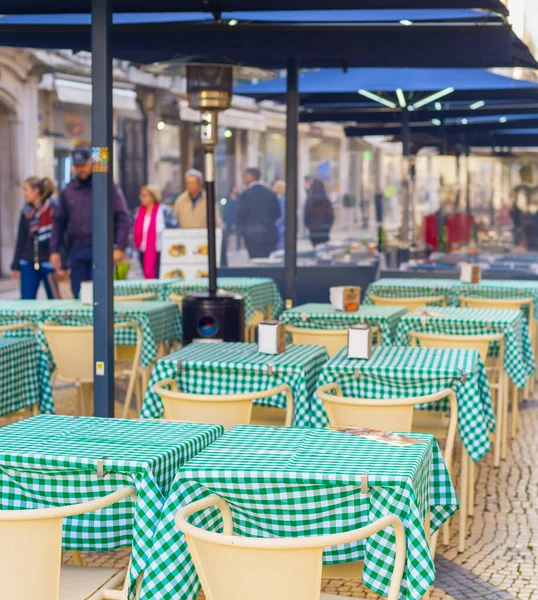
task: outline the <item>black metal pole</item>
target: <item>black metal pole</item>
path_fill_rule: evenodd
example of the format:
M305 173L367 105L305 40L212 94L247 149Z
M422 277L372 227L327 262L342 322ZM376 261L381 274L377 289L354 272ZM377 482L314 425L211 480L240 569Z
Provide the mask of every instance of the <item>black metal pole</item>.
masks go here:
M410 136L409 113L408 108L403 108L401 114L401 126L402 148L403 162L402 185L402 217L401 240L404 244L409 242L410 201Z
M285 231L285 291L286 307L290 308L294 305L296 297L296 270L297 248L297 217L298 195L298 137L299 115L298 62L296 58L289 58L287 65L287 86L286 103L287 111L286 134L286 198Z
M112 417L114 413L114 352L113 271L113 159L112 154L113 120L112 92L113 88L111 40L112 30L112 0L92 0L92 161L93 165L92 186L92 239L93 255L94 345L95 376L94 381L94 415L102 417Z
M466 144L465 149L465 174L467 178L465 184L465 211L469 216L471 213L471 150L468 144Z
M207 212L208 246L209 282L209 295L213 298L217 293L217 272L216 249L216 218L215 214L216 210L215 187L215 162L214 147L210 146L204 146L205 156L205 180L206 190Z

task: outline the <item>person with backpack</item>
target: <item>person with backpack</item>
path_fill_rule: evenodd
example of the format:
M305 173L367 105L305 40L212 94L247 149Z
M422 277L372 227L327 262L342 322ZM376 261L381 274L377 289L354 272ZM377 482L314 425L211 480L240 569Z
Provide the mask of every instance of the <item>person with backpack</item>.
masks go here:
M330 231L332 227L334 218L332 204L326 192L325 186L322 180L314 178L308 191L307 199L304 211L304 222L309 231L309 236L313 247L328 242L330 238Z

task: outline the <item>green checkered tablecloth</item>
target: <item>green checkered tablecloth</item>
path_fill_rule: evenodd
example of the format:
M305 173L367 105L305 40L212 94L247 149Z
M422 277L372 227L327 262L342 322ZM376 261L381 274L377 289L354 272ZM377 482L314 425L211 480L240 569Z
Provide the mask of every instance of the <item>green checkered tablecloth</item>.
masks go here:
M459 280L449 279L422 279L384 278L370 284L366 292L364 304L372 304L371 295L373 294L390 298L411 298L425 296L443 296L450 299L451 290L456 286L460 285Z
M283 300L278 288L273 280L269 278L245 278L223 277L218 279L218 287L221 289L243 295L245 304L245 320L249 321L256 311L260 311L265 315L270 304L272 318L278 318L282 311L283 307ZM181 295L186 295L197 292L208 291L208 279L196 279L183 281L171 282L167 290L168 293L175 293Z
M404 308L394 307L370 306L361 306L359 311L351 312L339 311L330 304L310 303L285 310L279 319L288 325L310 329L343 329L358 323L366 323L373 326L378 326L382 333L382 345L391 345L396 331L399 320L406 312Z
M47 357L33 337L1 337L0 342L0 417L37 404L41 413L50 414L54 413L54 406Z
M492 299L534 298L534 316L538 319L538 281L510 280L483 280L477 284L466 284L458 282L458 285L451 288L448 296L450 304L459 305L459 298L462 296Z
M146 368L155 360L158 354L158 343L180 340L182 336L182 329L181 314L176 303L171 302L151 301L143 301L139 302L120 302L114 304L114 320L115 324L136 321L141 328L143 340L141 359L141 365ZM80 326L93 324L93 307L79 302L74 302L69 306L46 316L63 325L71 325ZM131 329L125 329L115 332L115 344L120 345L136 345L136 333Z
M407 313L400 321L397 332L397 343L404 345L409 344L409 332L413 331L451 335L474 335L505 334L505 353L504 366L509 377L518 388L523 388L529 376L533 375L535 371L534 354L527 323L521 311L511 310L483 309L472 309L453 307L435 307L425 313L421 310L411 313Z
M52 319L56 313L64 311L78 305L78 301L68 300L2 300L0 303L0 326L15 324L26 321L32 323L36 326L48 319ZM25 330L20 330L15 332L5 332L6 336L12 335L18 337L25 334ZM26 333L33 336L33 331L29 328Z
M237 343L210 343L196 342L158 361L153 371L142 409L142 418L162 418L163 410L161 399L153 390L153 386L160 381L169 378L174 378L182 391L190 393L209 394L222 394L243 393L268 389L287 383L293 391L294 403L294 425L309 425L310 402L320 372L328 357L324 347L309 345L289 345L281 355L259 354L257 344ZM281 394L273 398L256 401L260 404L285 408L285 395Z
M130 499L126 499L108 508L97 512L65 519L63 529L63 549L94 551L106 551L133 544L131 575L135 579L146 567L153 543L155 529L165 500L178 469L222 434L221 426L182 423L58 416L38 416L0 429L0 506L1 510L43 508L87 501L107 494L122 486L131 485L136 487L137 501L135 507ZM104 477L97 476L97 463L103 461Z
M495 430L495 419L485 367L476 351L463 350L408 348L403 347L381 348L374 348L371 360L348 359L344 348L324 366L319 381L319 386L334 382L341 385L344 395L357 398L396 398L429 395L450 387L456 392L458 407L458 426L461 439L473 461L479 461L490 449L489 433ZM312 404L312 423L316 426L328 425L328 420L322 401L316 397ZM416 407L449 411L448 403L444 400L427 407Z
M434 532L459 508L457 498L437 444L431 435L415 434L424 443L406 447L397 447L331 430L237 426L181 468L171 489L156 530L154 550L142 584L141 599L195 600L199 589L199 582L184 539L172 522L179 508L215 492L230 503L234 518L234 530L240 535L266 537L288 537L331 534L361 527L389 513L397 514L403 521L407 537L407 557L401 599L420 599L436 578L424 525L429 511ZM386 596L394 555L392 530L386 530L362 542L325 549L324 563L331 564L365 559L363 582L374 591ZM191 520L192 524L219 531L222 522L214 509L208 509ZM367 473L369 492L361 494L361 479Z
M266 313L269 304L271 306L272 318L278 318L283 308L283 299L273 279L256 277L250 278L218 277L218 288L243 295L245 299L245 318L247 322L253 316L255 311ZM134 295L144 293L156 293L161 301L168 300L169 295L173 293L184 296L196 292L207 291L209 281L205 278L189 280L138 280L118 281L114 283L114 295Z

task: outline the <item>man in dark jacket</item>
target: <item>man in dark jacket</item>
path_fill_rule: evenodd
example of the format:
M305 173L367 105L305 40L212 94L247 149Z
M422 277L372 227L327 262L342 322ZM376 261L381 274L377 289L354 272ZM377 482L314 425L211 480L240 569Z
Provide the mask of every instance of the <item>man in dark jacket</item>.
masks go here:
M74 296L78 297L82 281L92 280L92 168L91 153L88 148L76 148L73 153L73 160L76 176L66 187L61 194L59 205L55 211L52 234L50 242L50 263L60 277L63 273L60 249L67 233L70 246L69 258L71 271L71 285ZM127 244L130 226L130 219L125 198L119 186L114 183L114 263L121 262Z
M276 223L281 214L280 206L277 195L270 189L260 182L260 171L256 168L250 168L245 170L243 177L246 188L239 198L237 218L237 226L240 233L244 238L250 258L263 258L268 257L270 253L276 249L278 238Z

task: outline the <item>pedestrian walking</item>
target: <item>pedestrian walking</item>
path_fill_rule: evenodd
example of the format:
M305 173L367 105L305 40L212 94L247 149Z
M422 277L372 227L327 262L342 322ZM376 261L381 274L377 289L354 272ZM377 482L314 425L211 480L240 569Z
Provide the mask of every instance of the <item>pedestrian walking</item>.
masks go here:
M178 224L174 213L168 206L161 204L161 194L159 188L153 185L146 185L141 187L139 196L140 204L134 223L133 236L135 246L139 253L139 257L145 279L156 279L159 275L162 244L162 232L168 228L176 228Z
M221 266L228 266L227 257L229 241L234 232L236 232L238 203L238 187L234 184L231 188L229 194L221 202L221 214L224 227L221 251ZM239 246L239 240L237 240L236 247L237 249Z
M73 150L73 163L76 176L65 188L61 194L59 204L54 214L53 226L50 244L50 262L60 278L65 274L62 264L60 250L65 243L66 235L68 241L72 291L76 299L79 295L81 282L93 280L92 255L92 165L90 149L83 147ZM113 259L115 263L121 262L128 242L130 219L125 198L120 187L114 183L113 197L114 211L114 244Z
M239 231L245 240L246 245L250 258L266 258L277 248L278 236L276 223L281 215L281 211L277 195L260 181L260 171L256 168L249 168L244 171L243 178L246 187L239 199L237 223Z
M52 230L54 204L53 197L56 187L50 178L40 178L34 176L26 179L23 183L22 190L25 201L25 205L21 212L14 256L11 268L12 279L20 279L20 291L22 299L36 299L39 288L42 282L49 300L53 298L48 276L54 272L49 261L50 251L49 246Z
M285 190L286 186L285 181L281 180L276 180L273 185L273 190L277 195L281 212L280 218L276 221L276 225L278 234L278 238L276 250L280 250L285 248L285 211Z
M330 232L334 218L332 205L330 200L327 195L324 183L316 177L312 182L311 186L309 190L304 213L304 222L309 231L309 235L312 245L315 247L320 244L328 242L330 238Z
M180 228L207 228L207 203L203 177L201 172L195 169L191 169L185 173L185 180L186 190L176 198L173 209ZM217 211L216 217L217 227L221 227L221 220Z

